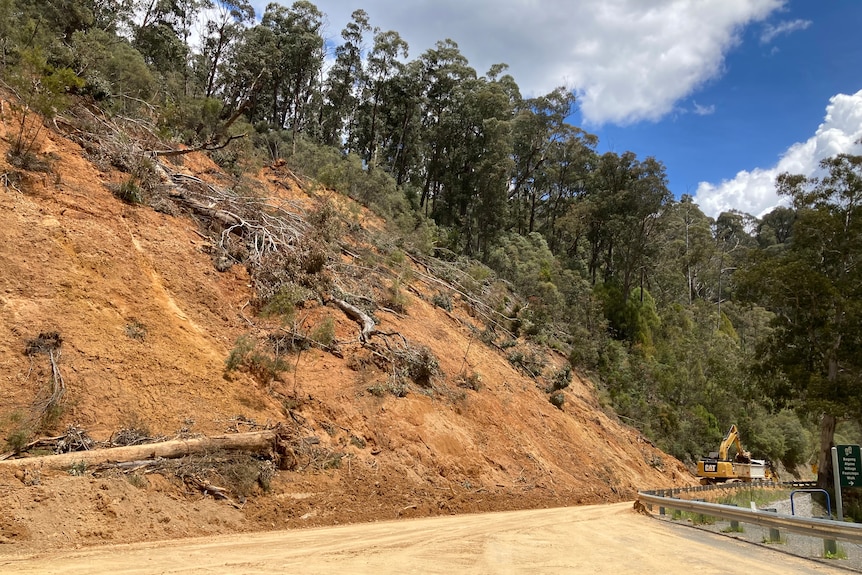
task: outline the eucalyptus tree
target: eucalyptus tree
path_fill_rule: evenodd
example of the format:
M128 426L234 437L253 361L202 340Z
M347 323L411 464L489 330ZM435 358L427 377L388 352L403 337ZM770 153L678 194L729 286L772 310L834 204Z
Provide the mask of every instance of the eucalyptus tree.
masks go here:
M359 102L359 90L364 78L363 59L364 35L371 30L367 13L360 9L352 13L351 20L340 33L344 42L335 48L335 60L326 77L324 92L324 103L321 109L321 143L332 146L340 146L344 137L345 122L353 123L355 111Z
M275 108L274 99L272 64L278 57L277 45L273 37L272 29L259 24L242 31L240 38L226 47L223 70L220 74L221 78L220 95L225 107L225 113L229 115L244 113L252 124L262 123L271 126L272 115Z
M409 48L407 44L396 31L377 31L374 38L374 46L368 56L362 91L363 102L360 112L360 120L355 136L350 140L356 151L362 156L371 171L377 166L382 137L382 116L386 114L390 107L396 105L391 90L391 82L404 72L404 65L401 60L407 57Z
M491 79L483 77L467 84L470 89L466 92L460 116L463 129L460 142L456 142L459 162L455 164L457 179L450 184L457 187L458 214L465 254L473 256L486 256L495 239L504 229L507 219L507 197L510 174L514 164L511 157L512 142L511 125L514 103L511 98L509 78ZM495 67L491 73L497 72L501 68Z
M133 45L143 56L146 62L156 70L166 76L179 74L185 79L188 66L188 60L191 52L188 44L191 28L191 22L204 4L196 0L152 0L138 8L136 21L131 23Z
M202 37L202 48L199 57L199 66L204 77L202 90L205 97L213 97L217 92L219 76L223 63L224 58L231 45L239 41L242 37L243 31L254 21L255 15L254 9L248 0L214 0L213 11L209 12L204 25L205 31Z
M820 441L818 485L825 488L831 485L830 450L839 418L859 420L862 396L862 269L859 259L862 249L862 156L843 154L820 162L826 175L818 179L783 174L776 185L780 194L790 196L796 216L785 250L760 250L749 268L739 274L746 294L775 313L770 336L761 351L761 368L773 385L773 394L793 403L800 411L820 415Z
M410 183L412 188L418 188L414 179L421 170L423 133L421 124L424 99L421 78L421 64L417 61L413 61L399 68L399 74L391 79L386 85L385 94L386 108L381 118L379 160L395 178L399 186Z
M465 132L465 127L461 125L460 118L468 82L475 81L477 75L454 41L448 39L440 42L420 56L423 103L422 115L423 145L423 167L424 175L419 207L429 208L436 220L448 223L451 216L450 206L455 203L452 196L458 192L453 181L456 177L452 170L471 170L470 166L464 164L457 166L457 147ZM450 205L438 211L437 203L442 197Z
M769 249L780 249L788 243L791 237L793 225L796 218L796 213L793 209L786 207L780 205L762 217L756 228L756 239L760 248Z
M589 190L583 197L582 203L576 209L582 232L589 245L588 272L593 282L597 281L600 271L602 281L615 281L622 287L622 294L626 300L635 281L644 282L651 255L656 249L655 240L660 216L673 198L667 187L664 164L650 157L640 162L633 152L625 152L621 156L609 151L599 158L595 169L590 174Z
M721 309L724 302L732 297L734 286L734 274L739 269L739 265L748 250L756 247L756 240L752 234L757 225L757 220L751 215L735 210L720 213L714 224L714 233L716 245L716 256L712 275L715 279L711 296L716 304L716 323L722 322Z
M269 49L264 55L271 59L266 62L269 75L270 110L269 123L277 129L287 128L297 135L311 119L309 104L314 96L323 63L323 38L320 34L323 23L323 15L314 4L305 0L299 0L288 7L273 3L268 5L259 25L269 31Z
M540 175L535 178L534 184L538 191L536 214L531 218L537 221L537 228L545 237L551 250L562 259L567 259L565 226L560 225L570 207L587 193L590 174L595 167L598 157L595 151L597 140L595 136L573 126L565 125L561 136L553 141L547 150L546 159L539 171Z
M653 157L649 157L640 162L635 161L631 167L632 179L619 197L618 211L615 219L616 253L614 267L618 272L623 291L624 298L627 298L634 284L639 283L642 295L647 276L651 273L654 255L657 250L656 240L661 216L673 198L668 188L664 165Z
M436 222L450 230L449 247L470 255L481 257L487 256L496 236L504 229L507 219L507 190L512 166L511 151L512 147L511 122L519 91L512 77L504 73L506 65L494 65L485 76L477 77L475 70L469 66L453 41L439 42L435 49L427 51L421 58L423 95L422 122L425 134L422 191L419 204L429 211Z
M567 137L572 128L565 121L572 111L575 101L575 97L572 92L563 87L559 87L548 94L520 102L513 123L513 153L515 166L512 175L510 199L514 205L515 226L519 233L528 233L535 230L539 198L544 193L539 182L542 178L542 168L548 160L549 149Z
M696 299L705 299L707 273L715 258L716 248L712 228L712 222L693 201L690 195L684 194L678 202L670 202L662 217L658 241L660 252L657 258L657 266L652 284L654 293L660 305L664 306L676 303L691 306Z

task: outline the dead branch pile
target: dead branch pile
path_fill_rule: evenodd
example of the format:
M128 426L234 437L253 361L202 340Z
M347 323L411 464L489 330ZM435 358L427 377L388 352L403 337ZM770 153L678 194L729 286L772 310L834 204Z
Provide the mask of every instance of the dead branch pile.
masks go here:
M31 357L41 354L48 355L51 373L51 386L48 398L43 403L40 407L41 413L47 413L58 406L66 392L66 385L58 366L62 337L56 332L40 333L38 337L27 341L25 354Z
M470 304L473 312L482 318L485 323L506 334L512 339L517 339L505 326L516 319L499 312L496 308L503 307L506 300L517 300L515 293L507 283L499 278L494 281L507 287L503 293L495 293L493 281L478 281L458 265L440 259L416 255L407 255L415 264L425 270L415 272L416 276L427 284L441 287L450 292L459 294L462 299Z
M59 436L53 450L55 454L69 453L81 451L87 451L96 448L97 444L89 435L86 430L74 425L68 426L63 435Z
M320 441L318 437L311 435L303 435L300 429L294 429L282 434L277 443L277 449L280 456L279 468L284 470L299 471L331 469L340 467L344 453L320 446Z
M159 140L153 120L144 116L137 118L118 116L108 116L102 111L86 105L80 105L71 109L63 116L56 117L54 122L57 129L82 147L90 160L99 168L105 170L112 167L129 174L137 174L144 159L148 159L146 150L156 145Z
M196 215L218 226L214 231L216 245L226 253L237 253L231 242L231 236L242 239L243 261L257 266L267 254L293 251L299 240L308 230L309 226L305 219L303 210L297 205L284 201L276 202L270 199L238 194L231 190L219 188L196 177L172 171L166 164L160 164L160 168L166 172L174 187L169 197Z
M80 105L64 117L57 120L57 127L71 139L81 145L96 165L105 168L114 167L136 178L140 186L149 193L168 198L204 220L204 228L212 232L215 245L225 253L237 255L242 250L245 259L254 266L269 252L290 251L308 228L302 209L285 201L275 202L270 199L241 194L205 182L199 178L179 172L157 158L172 154L167 151L151 152L160 145L152 121L146 118L110 117ZM232 237L241 239L239 248L233 245Z
M163 441L167 438L163 436L159 437L151 437L146 430L134 426L123 428L113 434L105 447L115 447L139 445Z

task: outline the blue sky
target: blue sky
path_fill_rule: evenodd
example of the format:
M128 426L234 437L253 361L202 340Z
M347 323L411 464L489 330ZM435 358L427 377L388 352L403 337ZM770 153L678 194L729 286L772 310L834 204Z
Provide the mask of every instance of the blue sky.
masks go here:
M862 89L862 45L859 41L858 27L862 20L862 1L831 0L827 2L789 2L766 21L748 26L741 34L739 44L726 53L722 73L677 102L677 109L655 122L646 121L623 126L607 124L592 129L600 138L600 149L620 152L629 149L640 155L653 155L665 163L672 190L678 196L684 193L695 194L701 181L719 185L722 180L733 180L739 171L768 170L776 166L791 146L809 140L823 122L830 98L837 94L852 95ZM779 22L800 22L799 28L771 38L760 38L770 25L775 26ZM752 206L740 205L743 211L750 211ZM701 115L694 112L696 106L701 107ZM584 121L580 114L575 123Z
M815 175L818 160L838 152L862 153L862 147L852 144L862 136L862 47L857 29L862 22L862 2L852 0L479 0L312 0L328 18L325 36L336 42L353 9L364 8L373 26L397 31L409 43L411 60L441 40L451 37L481 75L494 63L506 62L525 96L538 95L564 84L579 95L580 106L572 121L600 137L599 151L634 151L639 157L654 156L666 165L670 188L677 197L688 192L710 217L731 208L759 216L778 203L772 183L776 174L785 171ZM266 2L255 0L255 7L261 14Z

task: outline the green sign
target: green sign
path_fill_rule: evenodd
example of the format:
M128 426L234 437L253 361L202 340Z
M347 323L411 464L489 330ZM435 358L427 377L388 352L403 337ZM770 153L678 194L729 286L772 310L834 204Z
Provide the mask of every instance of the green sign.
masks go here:
M837 445L838 468L840 479L840 483L842 487L862 487L862 456L859 445Z

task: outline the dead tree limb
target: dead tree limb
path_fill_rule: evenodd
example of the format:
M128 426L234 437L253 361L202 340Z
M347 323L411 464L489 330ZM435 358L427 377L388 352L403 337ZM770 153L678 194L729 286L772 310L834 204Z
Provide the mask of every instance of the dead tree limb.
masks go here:
M1 460L0 467L36 467L56 469L64 469L83 462L86 466L163 458L178 458L197 453L219 450L233 450L253 452L264 452L274 448L278 433L275 429L266 431L223 435L181 440L174 440L156 443L77 452L48 456Z
M376 333L376 326L373 319L357 307L343 300L333 298L333 302L350 318L360 324L361 328L359 339L362 344L367 343L370 337Z
M56 357L55 354L55 349L49 350L49 355L52 372L52 392L47 404L46 410L56 407L62 399L66 392L66 385L58 366L57 363L60 353L59 349L56 350Z
M216 151L224 148L230 144L233 140L239 139L248 136L244 133L238 135L234 135L219 143L214 141L207 142L199 146L192 148L177 150L152 150L148 152L153 155L163 157L168 157L179 156L202 151Z

